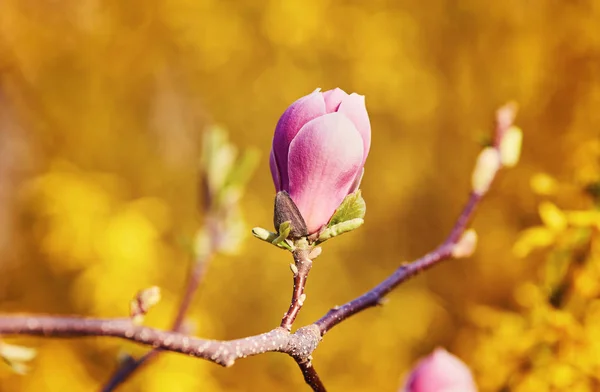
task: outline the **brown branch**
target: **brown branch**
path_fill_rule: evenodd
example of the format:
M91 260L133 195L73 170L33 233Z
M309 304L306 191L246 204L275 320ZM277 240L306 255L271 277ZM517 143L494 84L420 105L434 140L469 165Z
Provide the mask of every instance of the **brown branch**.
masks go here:
M434 266L443 261L452 257L455 250L460 241L475 210L495 178L500 165L500 160L503 138L512 126L516 113L516 107L515 103L509 103L500 108L496 113L493 146L489 148L494 150L492 158L495 162L482 161L484 150L480 156L474 171L473 188L467 202L450 233L444 242L431 252L412 262L401 266L391 275L372 289L359 297L341 306L332 308L325 316L313 323L318 326L322 335L335 326L356 313L379 304L385 295L402 283L421 272Z
M326 389L316 371L313 366L310 358L306 360L302 360L298 359L296 361L304 377L305 382L312 388L314 392L326 392Z
M311 325L300 329L293 334L283 328L279 327L265 333L240 339L228 341L209 340L192 337L178 332L164 331L148 327L136 325L129 319L92 319L77 317L32 316L1 316L0 321L0 335L26 335L62 338L92 336L116 337L167 351L175 352L205 359L225 367L232 366L237 359L269 352L280 352L285 353L295 358L307 358L314 350L320 340L319 332L315 325Z
M290 307L283 319L280 327L262 334L229 341L208 340L191 337L175 331L167 332L134 324L131 319L89 319L78 317L25 316L0 316L0 335L32 335L54 337L107 336L130 340L162 350L181 353L205 359L224 366L232 366L237 359L268 352L281 352L289 355L296 360L308 385L315 391L326 391L312 364L311 356L325 333L338 324L355 314L380 303L384 296L404 281L452 256L464 255L466 251L457 252L463 243L468 222L496 174L499 166L488 167L490 154L486 154L486 160L479 160L475 172L473 189L467 203L446 240L434 250L421 258L400 267L390 276L366 293L342 306L334 308L313 324L301 328L290 334L291 327L305 299L304 289L307 276L312 264L310 249L301 247L294 251L295 266L294 288ZM507 106L498 111L496 135L502 135L512 124L514 108ZM492 154L491 158L499 156L502 142L501 137L497 136L493 148L497 154ZM150 353L132 365L134 370L144 361L156 354ZM182 308L189 306L184 300Z
M306 298L306 296L304 292L307 278L312 266L312 261L309 257L310 249L297 248L293 251L293 255L295 263L292 266L294 277L293 289L291 302L288 310L283 317L280 326L290 331L293 324Z
M136 360L134 357L128 356L126 358L115 371L105 385L102 387L101 392L110 392L126 381L134 372L154 358L161 352L161 349L153 349Z
M318 326L322 335L335 326L351 316L368 308L380 304L384 296L386 295L400 284L421 272L432 267L442 261L451 257L454 248L460 239L466 228L467 224L482 196L472 192L467 204L460 215L455 225L447 239L433 251L418 259L408 264L402 265L391 275L372 289L359 297L341 306L332 308L325 316L313 323Z
M190 307L195 294L198 290L198 288L202 281L206 273L208 265L215 254L212 252L206 255L203 259L195 261L194 267L190 274L189 280L178 311L172 326L172 331L180 331L183 325L187 313Z
M307 384L315 391L325 391L323 384L312 366L310 358L321 338L328 330L355 314L379 303L384 296L401 283L420 272L450 257L455 246L459 241L475 208L481 199L481 195L472 193L467 204L445 242L436 249L416 261L402 266L389 277L368 292L340 307L334 308L313 324L300 328L293 334L283 326L263 334L230 341L221 341L193 338L177 332L166 332L147 327L134 325L130 319L101 319L41 317L33 316L0 316L0 334L20 334L59 337L98 336L110 336L130 340L162 350L186 354L202 358L224 366L231 366L238 359L267 352L281 352L292 356L300 366ZM301 304L292 304L290 314L297 314ZM297 257L301 264L310 259L305 253L305 257ZM297 280L298 287L303 287L304 280ZM146 356L151 358L154 354L150 353ZM294 288L294 298L298 295ZM298 291L300 297L304 291ZM140 366L135 362L132 366Z
M194 267L190 274L187 286L171 329L174 332L180 332L187 313L192 302L192 300L206 272L208 265L214 254L211 249L208 253L204 254L200 259L195 260ZM138 369L156 357L160 354L161 349L154 349L137 359L129 357L119 366L101 390L101 392L110 392L114 390L123 383Z
M152 346L156 349L147 354L139 360L126 363L123 369L135 369L162 350L186 354L202 358L224 366L231 366L238 359L267 352L283 352L293 357L298 364L308 385L315 391L326 391L313 366L310 359L321 338L327 331L351 316L361 311L380 303L384 296L404 281L452 256L452 251L466 229L467 224L482 196L473 192L449 236L438 248L412 263L401 266L392 275L368 292L340 307L334 308L313 324L300 328L293 335L283 326L263 334L230 341L221 341L193 338L177 332L166 332L147 327L135 326L130 319L101 319L38 317L34 316L8 316L0 317L0 334L21 334L60 337L95 336L113 336ZM287 319L292 321L302 305L292 302L302 296L306 275L303 280L295 278L295 285L303 290L294 289L294 294L288 314L293 314ZM312 262L306 252L296 252L295 257L297 264L303 265L307 274Z

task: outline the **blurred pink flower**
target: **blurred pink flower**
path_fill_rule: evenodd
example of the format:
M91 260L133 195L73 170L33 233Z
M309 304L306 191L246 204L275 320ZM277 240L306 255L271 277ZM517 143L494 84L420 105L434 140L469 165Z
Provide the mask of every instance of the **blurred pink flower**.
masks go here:
M319 89L293 103L282 115L275 130L270 158L270 167L276 191L287 191L299 210L306 223L309 234L315 233L327 223L346 195L357 189L370 146L371 130L369 119L366 109L364 96L355 93L349 94L337 88L322 93Z
M430 355L420 361L411 373L405 386L402 392L476 392L477 388L474 381L470 370L461 360L449 353L444 349L438 348Z

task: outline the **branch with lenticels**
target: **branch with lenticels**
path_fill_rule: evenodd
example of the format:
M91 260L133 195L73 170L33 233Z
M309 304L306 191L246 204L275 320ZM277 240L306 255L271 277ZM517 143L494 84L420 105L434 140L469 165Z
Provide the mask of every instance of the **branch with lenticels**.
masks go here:
M207 253L195 261L194 267L190 273L189 281L175 319L172 326L171 331L180 332L184 325L184 318L190 307L192 299L206 272L207 265L213 256L213 252L211 248ZM112 391L127 380L135 371L146 364L154 358L161 352L157 349L153 349L138 359L131 357L126 358L115 371L101 391L106 392Z
M295 288L291 306L283 321L281 326L262 334L229 341L208 340L194 337L175 331L165 331L141 325L134 318L106 319L32 315L0 315L0 335L26 335L69 338L91 336L114 337L132 341L158 349L198 357L226 367L233 365L236 360L269 352L280 352L290 356L298 363L307 384L315 391L325 391L325 387L312 364L312 355L324 335L334 327L355 314L379 304L386 295L399 285L417 274L434 266L447 259L467 257L474 251L477 239L475 232L466 228L476 208L489 188L500 167L514 165L518 158L521 138L519 129L512 125L516 110L513 105L506 105L497 111L495 133L492 145L484 149L479 156L472 178L472 190L467 202L449 235L436 249L416 260L403 265L371 290L344 305L335 307L315 322L291 332L291 325L305 298L304 291L305 276L301 279L295 279L295 283L303 286ZM295 261L305 262L310 259L305 253Z

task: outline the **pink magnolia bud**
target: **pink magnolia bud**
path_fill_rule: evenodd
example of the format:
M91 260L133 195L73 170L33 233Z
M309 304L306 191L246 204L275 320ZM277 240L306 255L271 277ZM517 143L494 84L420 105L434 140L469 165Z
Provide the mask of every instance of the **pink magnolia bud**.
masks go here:
M275 131L270 159L270 167L276 191L287 191L299 210L306 224L309 234L316 232L327 223L346 195L356 190L370 148L371 130L363 96L353 93L349 95L341 89L337 88L322 93L318 90L294 102L281 116Z
M475 384L471 373L468 367L460 360L445 350L438 348L430 355L419 362L410 375L405 387L404 392L476 392L477 388Z

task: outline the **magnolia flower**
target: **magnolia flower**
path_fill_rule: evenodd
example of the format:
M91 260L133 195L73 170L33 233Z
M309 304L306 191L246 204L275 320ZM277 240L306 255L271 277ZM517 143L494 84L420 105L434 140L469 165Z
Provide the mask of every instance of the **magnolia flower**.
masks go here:
M323 93L318 89L293 103L282 115L275 130L270 158L270 166L276 192L286 191L294 202L306 224L307 233L311 234L319 231L328 221L346 196L358 188L370 146L371 130L363 96L355 93L349 94L337 88Z
M476 392L477 388L472 377L470 370L462 361L445 350L438 348L429 356L420 361L411 373L403 390L405 392Z

